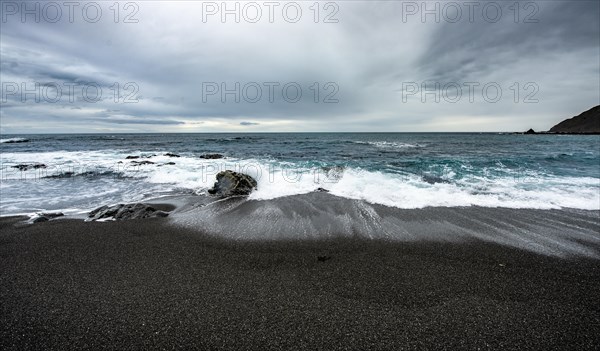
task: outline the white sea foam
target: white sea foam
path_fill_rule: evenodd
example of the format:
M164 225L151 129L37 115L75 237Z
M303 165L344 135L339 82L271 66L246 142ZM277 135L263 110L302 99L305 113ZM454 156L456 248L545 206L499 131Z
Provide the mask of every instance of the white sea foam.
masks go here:
M384 149L394 149L415 148L424 147L424 145L418 144L414 144L398 142L380 141L357 141L354 143L371 145L373 146Z
M25 138L24 138L8 138L4 139L0 139L0 143L12 143L25 142L29 140Z
M322 177L323 173L316 169L304 171L301 176L295 178L291 176L285 177L276 172L271 179L261 179L258 183L258 190L251 195L250 199L263 200L310 192L319 187L329 190L331 194L347 198L363 200L371 203L406 209L430 207L447 207L470 206L547 209L572 208L594 210L600 209L600 180L595 178L547 177L528 182L510 177L487 179L482 178L478 179L473 178L450 182L426 183L421 177L414 175L401 175L350 168L336 181Z
M430 184L415 176L407 177L378 172L370 172L358 170L348 170L339 182L329 188L332 194L398 208L408 208L473 206L496 207L549 209L562 207L595 210L600 209L600 195L599 180L594 178L551 178L541 179L537 184L520 183L513 178L499 178L483 180L476 182L472 180Z
M3 215L19 213L29 210L89 209L109 203L138 201L171 193L201 193L213 185L218 172L227 169L244 172L256 178L259 186L248 198L254 200L265 200L311 192L319 188L328 189L332 195L400 208L408 208L472 206L545 209L570 208L600 210L600 179L588 177L560 177L533 172L527 173L526 178L514 176L502 165L479 176L458 177L454 171L444 165L444 177L427 181L417 174L399 174L352 168L325 169L305 164L294 164L269 160L228 158L213 160L203 159L191 154L183 154L177 158L165 157L163 152L101 151L22 153L6 153L2 155L2 166L0 170L2 198L0 206ZM12 166L20 164L43 164L47 167L21 171ZM83 177L43 178L69 173ZM127 160L126 155L146 155L152 157ZM137 166L130 161L146 161L155 163Z

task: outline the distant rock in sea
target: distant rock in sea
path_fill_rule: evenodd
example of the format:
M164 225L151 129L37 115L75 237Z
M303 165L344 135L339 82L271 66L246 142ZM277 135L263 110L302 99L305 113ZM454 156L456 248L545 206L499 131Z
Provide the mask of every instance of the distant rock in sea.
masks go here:
M523 133L526 134L536 134L536 132L532 129L530 129L525 132Z
M579 115L563 121L559 123L550 129L549 132L554 133L568 133L583 134L600 133L600 104L584 112Z
M224 158L224 155L215 153L211 154L206 154L199 156L199 158L206 159L219 159Z
M15 168L21 171L27 171L33 169L45 169L47 166L44 164L20 164L12 166L12 168Z
M131 164L138 166L142 165L146 165L155 164L155 162L145 160L143 161L130 161Z
M422 180L429 184L436 184L441 183L450 184L451 182L447 180L437 176L425 174L423 175L422 176Z
M209 194L216 195L223 197L246 195L249 195L257 186L257 181L250 176L242 173L235 172L230 170L226 170L218 173L216 177L217 182L214 184L213 188L208 190Z

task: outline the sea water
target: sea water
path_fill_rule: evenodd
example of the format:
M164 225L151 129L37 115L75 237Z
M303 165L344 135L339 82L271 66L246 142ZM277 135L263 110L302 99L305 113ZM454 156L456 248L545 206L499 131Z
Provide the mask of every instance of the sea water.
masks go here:
M570 208L600 210L600 135L535 135L484 133L265 133L207 134L117 134L3 135L0 141L1 215L28 214L38 211L59 210L68 213L79 213L106 204L141 201L168 195L206 194L206 190L212 186L219 171L229 169L250 174L258 180L258 188L249 196L249 200L265 200L311 192L321 188L339 197L364 200L369 203L401 208L474 206L547 209ZM201 156L215 153L223 155L222 159L206 159ZM153 162L141 165L132 161L148 161ZM169 157L167 153L177 154L181 157Z

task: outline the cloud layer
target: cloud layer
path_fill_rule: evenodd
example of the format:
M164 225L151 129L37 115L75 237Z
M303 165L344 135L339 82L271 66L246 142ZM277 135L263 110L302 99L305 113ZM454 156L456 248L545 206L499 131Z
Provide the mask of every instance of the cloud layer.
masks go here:
M363 1L319 3L318 9L312 2L229 2L224 9L220 2L120 2L116 8L112 2L80 2L74 8L31 2L3 2L0 45L2 96L0 113L1 133L90 132L335 131L481 131L546 130L559 121L598 104L600 92L600 10L598 1L455 2Z

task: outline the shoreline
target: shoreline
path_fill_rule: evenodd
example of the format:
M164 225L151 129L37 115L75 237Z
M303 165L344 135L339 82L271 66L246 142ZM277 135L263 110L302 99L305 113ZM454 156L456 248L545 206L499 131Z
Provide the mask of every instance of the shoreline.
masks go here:
M428 242L451 243L463 243L475 240L493 243L546 255L561 257L584 257L600 259L600 210L562 209L539 209L471 206L467 207L429 207L414 209L403 209L340 197L321 191L266 200L250 200L244 197L234 197L222 199L204 195L164 196L140 202L170 213L164 224L174 230L188 230L219 239L241 242L292 242L352 239L380 240L395 243ZM73 220L88 223L86 213L57 217L49 221L54 222ZM30 216L21 216L18 226L34 226L40 223L31 223ZM1 216L0 220L9 220L19 216Z

